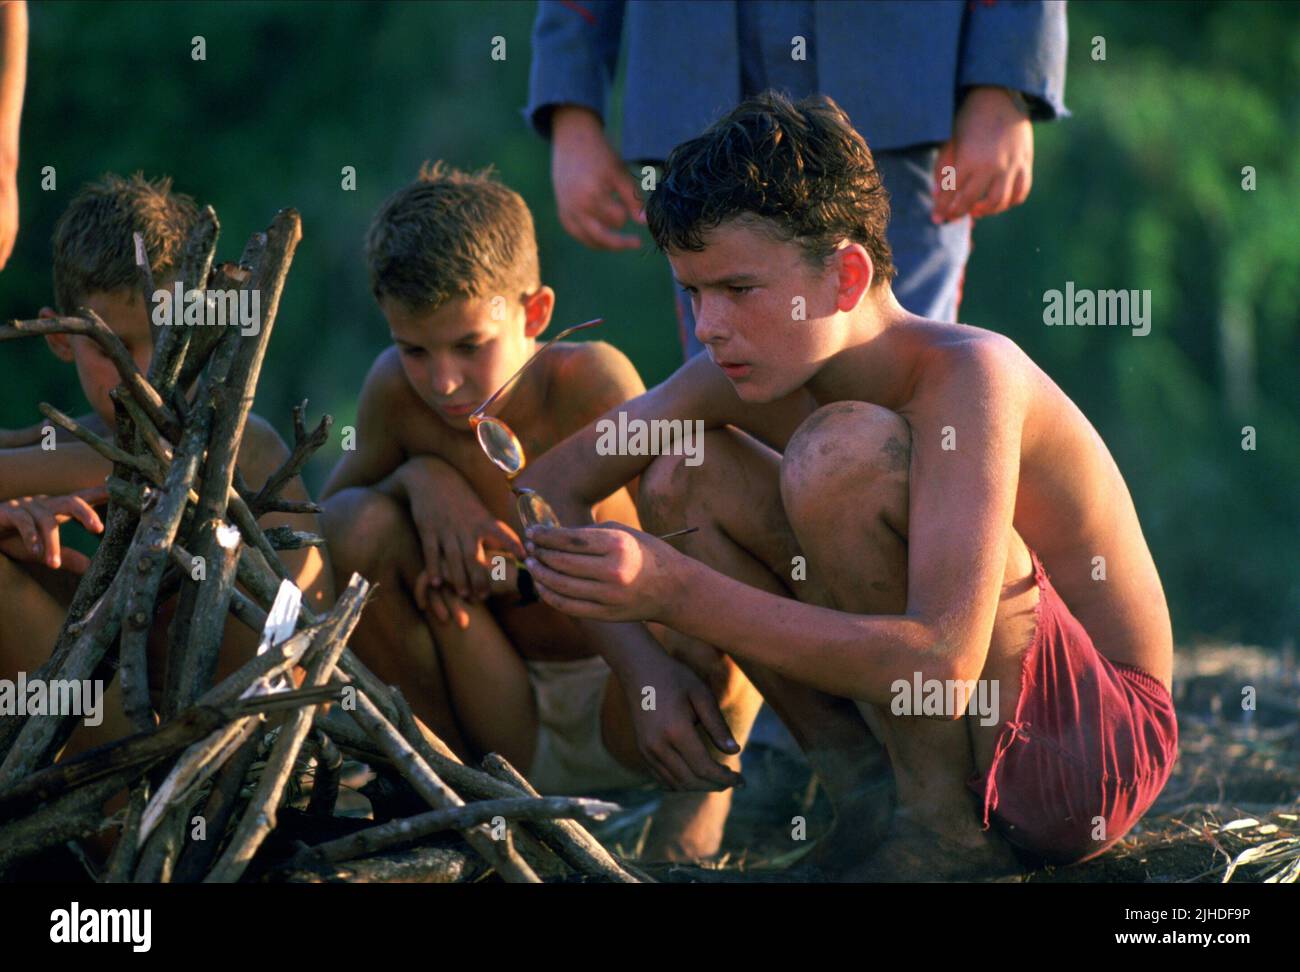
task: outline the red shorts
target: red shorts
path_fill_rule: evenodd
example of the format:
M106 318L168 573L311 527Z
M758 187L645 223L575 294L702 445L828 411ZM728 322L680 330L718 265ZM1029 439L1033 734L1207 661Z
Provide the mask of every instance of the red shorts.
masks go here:
M1155 800L1169 778L1177 753L1177 724L1171 694L1155 677L1136 667L1108 660L1097 651L1090 637L1057 594L1036 554L1031 551L1040 597L1035 635L1024 659L1022 689L1014 718L1002 725L990 771L973 776L967 785L983 797L985 829L995 820L1003 836L1018 847L1054 864L1077 862L1098 855L1126 834Z

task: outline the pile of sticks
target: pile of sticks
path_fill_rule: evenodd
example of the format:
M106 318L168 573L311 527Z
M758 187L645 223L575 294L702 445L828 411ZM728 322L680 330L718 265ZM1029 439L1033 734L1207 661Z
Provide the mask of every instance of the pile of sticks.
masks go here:
M290 263L301 236L301 217L293 210L280 211L266 231L252 235L239 261L213 265L219 229L216 213L208 206L187 241L180 275L185 291L256 289L264 317L255 336L234 327L158 327L148 374L142 375L117 335L95 314L14 322L0 328L0 340L58 332L92 338L116 366L123 383L112 393L117 422L111 443L45 403L42 413L113 461L103 538L80 584L48 662L28 679L121 681L124 706L136 734L65 761L54 761L76 725L72 714L0 717L0 875L44 851L114 829L121 832L96 879L107 882L235 882L248 871L289 881L470 880L492 873L511 883L574 878L634 883L646 877L610 854L574 818L604 816L618 807L588 799L542 798L503 758L489 754L480 770L463 764L412 712L398 690L381 683L346 646L371 590L357 574L323 617L302 604L278 638L273 609L290 578L276 551L323 543L319 536L280 528L263 531L256 521L268 512L316 513L317 505L281 499L280 493L328 437L330 416L308 432L304 404L294 409L295 439L290 457L256 492L246 485L235 463ZM266 868L267 841L302 772L315 763L309 813L333 819L344 752L402 778L432 809L309 847L301 842ZM262 651L226 679L214 685L223 632L229 615L262 634ZM158 712L150 692L148 637L160 606L176 598ZM135 251L147 308L156 292L140 235ZM106 821L104 801L129 790L127 807ZM299 668L306 673L297 689L285 677Z

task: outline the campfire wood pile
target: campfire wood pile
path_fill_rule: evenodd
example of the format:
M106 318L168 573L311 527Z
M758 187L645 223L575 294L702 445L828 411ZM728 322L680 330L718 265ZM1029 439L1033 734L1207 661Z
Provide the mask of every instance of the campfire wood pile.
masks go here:
M95 314L13 322L0 328L0 339L61 332L88 336L115 363L123 382L113 393L117 427L110 443L47 404L42 413L113 461L104 533L47 663L28 680L120 679L124 706L137 734L64 761L54 760L74 728L76 716L36 715L0 717L0 876L43 852L119 827L121 835L97 879L108 882L233 882L254 874L290 881L465 880L493 873L510 883L573 878L634 883L646 877L612 855L573 818L602 816L619 808L593 799L542 798L503 758L490 754L479 769L462 764L440 739L415 718L399 691L381 683L346 646L372 588L356 574L324 616L302 604L291 636L268 640L268 616L288 575L276 552L323 542L319 536L280 528L263 531L256 521L267 512L320 512L314 504L284 500L279 494L329 436L329 416L308 432L304 404L294 409L295 439L290 456L258 491L248 488L235 463L302 221L294 210L280 211L266 231L252 235L239 261L214 264L219 221L208 206L186 244L181 275L185 290L259 291L262 320L256 335L231 327L159 327L147 376L140 373L119 338ZM432 809L308 846L300 840L268 865L269 842L308 763L315 763L308 815L333 820L344 752L381 772L399 775ZM215 682L218 651L228 614L263 635L264 650L219 684ZM160 606L175 596L177 609L170 628L159 712L150 693L148 635ZM147 307L155 290L139 235L135 248ZM128 806L106 822L104 801L129 790ZM298 666L306 673L298 689L284 678Z

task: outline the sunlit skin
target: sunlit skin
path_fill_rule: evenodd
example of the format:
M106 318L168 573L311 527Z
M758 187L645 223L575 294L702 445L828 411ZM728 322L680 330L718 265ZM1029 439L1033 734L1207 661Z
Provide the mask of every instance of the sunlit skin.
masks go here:
M716 562L627 528L529 529L527 562L545 602L573 616L610 621L651 620L726 651L771 700L792 683L855 702L890 755L898 795L897 830L874 853L868 874L914 867L939 840L950 841L944 872L933 859L922 861L934 876L1006 866L1006 848L977 827L965 782L971 773L988 771L999 727L967 726L959 711L941 721L887 717L893 683L919 670L939 679L991 679L1003 685L1003 718L1016 710L1022 660L1033 635L1036 595L1029 550L1036 550L1062 599L1108 659L1140 668L1169 688L1173 666L1168 609L1125 482L1097 433L1067 396L1008 339L987 330L926 320L904 310L885 283L872 287L874 267L864 247L844 242L820 268L807 263L799 248L743 221L706 230L703 251L668 253L675 274L694 302L697 335L709 351L625 407L629 421L688 415L725 438L740 429L784 451L780 456L754 444L741 456L731 438L714 439L696 489L727 494L725 503L674 485L679 468L663 475L664 502L675 501L732 545L715 546ZM541 491L562 511L635 475L650 480L660 459L594 455L595 423L526 468L518 483ZM854 735L833 708L808 707L795 735L824 754ZM734 565L739 556L768 569L787 592L740 578ZM821 774L830 790L853 776L853 759ZM791 553L807 555L808 581L790 584ZM1097 556L1124 567L1098 584L1091 567ZM797 298L806 298L806 321L791 315ZM946 429L956 435L956 447L944 448Z
M108 393L122 381L115 366L93 338L81 335L56 334L47 336L46 340L54 354L61 360L74 364L81 386L92 409L105 429L115 428L115 411ZM151 308L145 305L142 294L137 290L124 289L109 293L97 292L87 296L78 304L93 311L106 322L127 348L140 372L147 375L153 348L153 325L150 319ZM51 308L41 308L40 316L44 318L57 316ZM159 286L170 290L175 281L167 281Z
M378 676L401 686L417 715L467 759L480 752L499 751L525 773L532 762L540 722L525 660L566 661L602 655L611 669L600 712L603 742L611 755L627 768L645 769L645 746L674 748L665 736L687 734L696 748L687 755L711 791L735 783L739 743L730 740L729 721L743 741L757 709L757 696L736 669L710 649L702 660L661 646L642 626L584 626L542 606L519 605L513 566L500 581L487 570L497 551L523 558L515 494L505 472L483 454L469 417L533 357L550 322L555 295L544 286L507 305L497 320L491 299L457 298L436 307L413 308L388 299L379 303L395 344L377 357L358 398L355 451L346 451L324 487L325 527L338 571L360 570L381 588L353 637L357 650ZM630 361L607 343L563 341L539 356L488 410L513 430L529 464L591 418L645 390ZM685 794L659 816L646 845L651 856L692 857L716 851L729 805L729 793ZM637 512L630 489L617 488L592 503L601 518L636 524ZM713 762L695 726L704 725L717 747L731 754L727 768ZM647 713L640 705L639 685L657 685L659 709Z
M59 543L59 525L74 517L93 533L102 533L104 519L77 499L88 496L101 505L108 499L103 485L112 468L108 460L60 428L54 450L35 446L0 450L0 496L7 508L0 527L0 596L12 609L2 613L23 622L19 627L0 624L0 677L37 669L55 640L80 574L90 563L85 556ZM45 338L55 357L74 366L81 389L92 411L78 419L85 428L111 440L116 420L109 392L122 382L115 366L91 337L57 334ZM141 373L147 374L153 350L154 323L140 292L124 289L83 295L71 314L84 307L94 311L124 344ZM289 450L274 429L260 416L249 414L237 463L247 482L256 490L289 456ZM321 612L333 601L332 577L322 547L281 552L286 569L304 593L304 603ZM97 728L78 730L68 745L71 753L128 734L115 682L105 695L105 722ZM257 634L232 618L228 621L217 676L227 675L255 651ZM162 606L150 635L150 676L153 689L160 689L167 630L176 602ZM321 530L316 515L271 513L258 520L264 528L279 526L319 534ZM284 487L283 498L300 501L311 499L298 476ZM42 318L60 316L48 306L39 312ZM175 281L161 278L158 286L169 288Z
M522 301L523 328L514 319L515 309L506 314L490 299L453 300L431 311L411 307L390 298L379 303L400 356L402 369L415 393L445 424L458 431L472 432L468 416L504 383L536 349L536 339L548 325L555 295L549 287L542 287ZM496 414L505 417L514 388L507 390L495 406Z

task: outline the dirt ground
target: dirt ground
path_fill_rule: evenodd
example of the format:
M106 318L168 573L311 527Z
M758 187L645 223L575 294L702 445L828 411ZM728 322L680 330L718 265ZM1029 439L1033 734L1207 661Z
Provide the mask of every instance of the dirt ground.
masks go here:
M1180 754L1169 782L1153 807L1123 840L1100 857L1078 866L1040 869L1025 876L1028 882L1221 882L1234 859L1238 862L1230 881L1296 881L1300 874L1300 674L1294 644L1273 652L1237 645L1206 645L1179 651L1176 662L1174 693L1179 720ZM796 855L801 845L791 840L791 818L804 815L810 842L830 824L830 809L801 761L780 748L753 745L743 767L749 786L737 792L720 859L701 868L669 867L652 869L655 877L672 881L771 879L772 870ZM612 848L634 856L659 800L648 793L622 792L610 795L627 809L591 829Z

